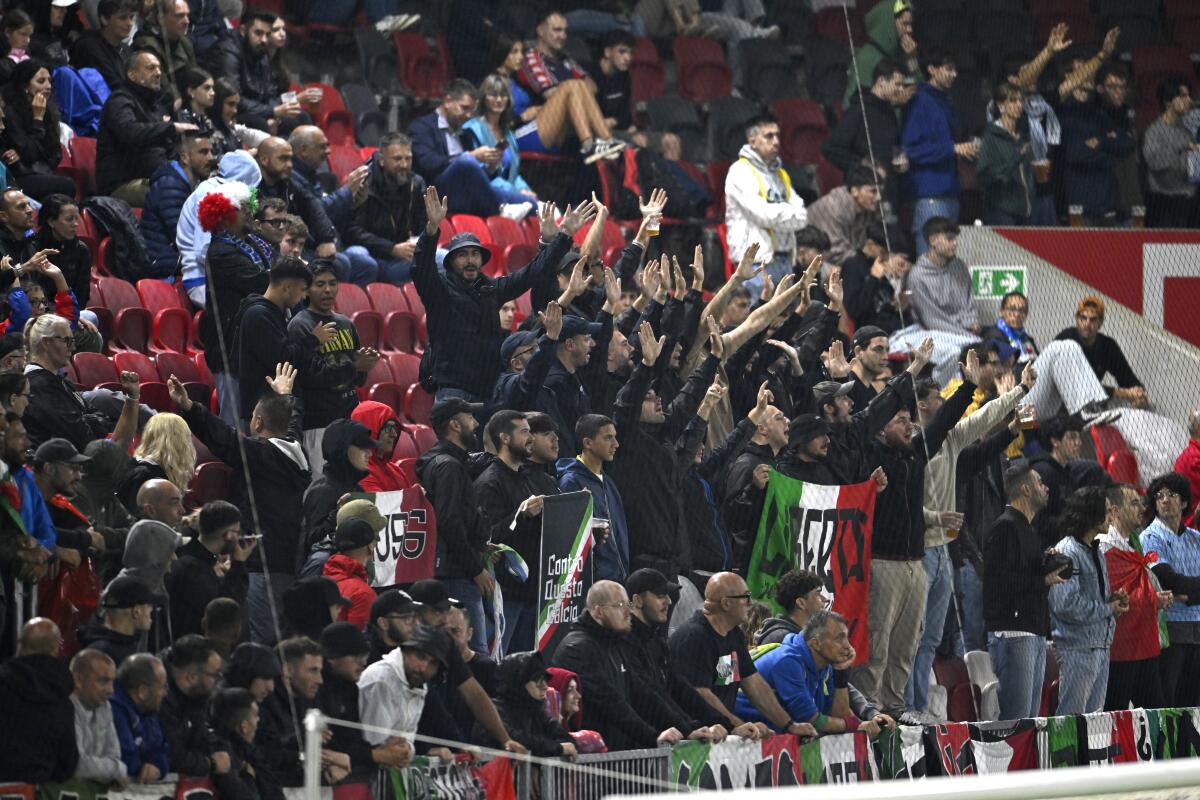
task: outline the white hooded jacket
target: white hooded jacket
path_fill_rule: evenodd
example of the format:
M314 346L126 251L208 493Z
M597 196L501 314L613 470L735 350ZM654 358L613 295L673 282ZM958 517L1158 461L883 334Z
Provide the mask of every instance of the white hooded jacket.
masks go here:
M774 260L776 253L795 253L795 232L807 225L807 211L803 200L792 189L779 158L767 165L748 144L742 147L738 159L730 167L725 183L727 240L730 259L736 264L750 244L759 243L756 263L768 263Z

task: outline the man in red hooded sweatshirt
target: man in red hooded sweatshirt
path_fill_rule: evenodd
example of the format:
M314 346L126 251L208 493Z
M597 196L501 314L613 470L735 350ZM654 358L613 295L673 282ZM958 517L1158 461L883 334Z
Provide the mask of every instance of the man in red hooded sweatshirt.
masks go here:
M369 522L360 518L350 518L338 525L334 535L334 552L325 563L322 575L335 581L342 596L350 600L350 605L341 609L338 620L349 622L361 630L365 630L370 616L370 608L376 597L376 593L370 585L367 565L372 563L377 534Z
M360 486L364 492L385 492L406 489L412 485L412 480L391 460L400 432L400 421L394 410L386 404L374 401L363 401L358 404L351 415L351 419L364 425L370 430L372 438L378 442L378 447L371 457L368 466L369 475L360 481Z

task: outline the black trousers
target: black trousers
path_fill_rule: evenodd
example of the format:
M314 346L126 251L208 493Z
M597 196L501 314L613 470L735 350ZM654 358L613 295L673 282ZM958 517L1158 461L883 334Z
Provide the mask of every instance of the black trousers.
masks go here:
M1184 708L1200 704L1200 680L1196 680L1200 672L1200 644L1185 644L1172 642L1159 658L1159 673L1161 678L1164 704L1168 707Z
M1106 711L1124 710L1130 707L1130 702L1136 708L1160 708L1164 706L1160 669L1159 656L1154 658L1132 661L1110 662L1105 707Z

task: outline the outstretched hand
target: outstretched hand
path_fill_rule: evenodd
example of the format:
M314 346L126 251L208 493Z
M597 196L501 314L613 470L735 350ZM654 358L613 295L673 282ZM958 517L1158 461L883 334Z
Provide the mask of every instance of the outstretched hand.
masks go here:
M439 231L441 222L448 216L448 199L444 197L439 197L436 187L431 185L427 188L424 198L427 220L426 233L431 235Z
M1029 360L1026 364L1022 371L1021 378L1021 382L1026 388L1026 390L1031 390L1036 384L1038 376L1033 360Z
M190 410L192 406L192 402L179 378L173 374L168 377L167 384L168 391L170 398L178 410L185 413Z
M759 266L755 269L755 259L759 248L757 243L752 243L743 254L738 266L733 275L733 279L739 283L744 283L763 271L766 266Z
M545 312L538 312L539 319L543 327L548 338L557 341L561 332L563 324L563 310L561 305L555 301L551 301L547 306Z
M960 363L960 369L965 379L978 387L981 375L981 367L978 356L977 351L972 348L967 351L965 363Z
M762 424L765 420L768 410L770 404L773 399L773 394L768 388L768 382L764 381L760 386L757 393L756 404L748 413L747 418L756 426Z
M573 236L595 217L598 212L594 204L589 200L575 208L568 205L560 224L560 232L564 233L569 236Z
M641 349L643 365L650 367L656 363L663 349L667 337L663 335L656 340L651 325L644 320L639 327L639 342Z
M916 349L910 352L911 362L908 371L915 377L928 365L931 360L933 355L934 345L932 338L928 337Z
M286 396L291 394L296 376L296 370L290 363L285 362L277 364L275 375L273 379L269 377L264 378L267 384L276 394Z

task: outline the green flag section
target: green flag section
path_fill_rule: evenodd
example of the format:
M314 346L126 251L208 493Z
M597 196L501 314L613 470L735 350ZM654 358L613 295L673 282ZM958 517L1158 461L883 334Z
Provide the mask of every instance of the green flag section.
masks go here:
M537 649L549 655L570 624L578 619L585 606L586 595L592 584L592 568L591 553L593 541L592 524L593 506L591 493L581 491L546 497L542 514L542 541L537 573L538 604Z
M765 493L764 505L747 575L748 590L755 598L771 605L777 613L783 611L772 600L773 587L783 573L795 567L808 569L822 578L826 591L833 596L833 610L848 618L851 643L857 653L856 664L864 663L870 658L867 613L870 584L870 555L876 485L873 481L843 486L829 486L802 482L772 470Z

